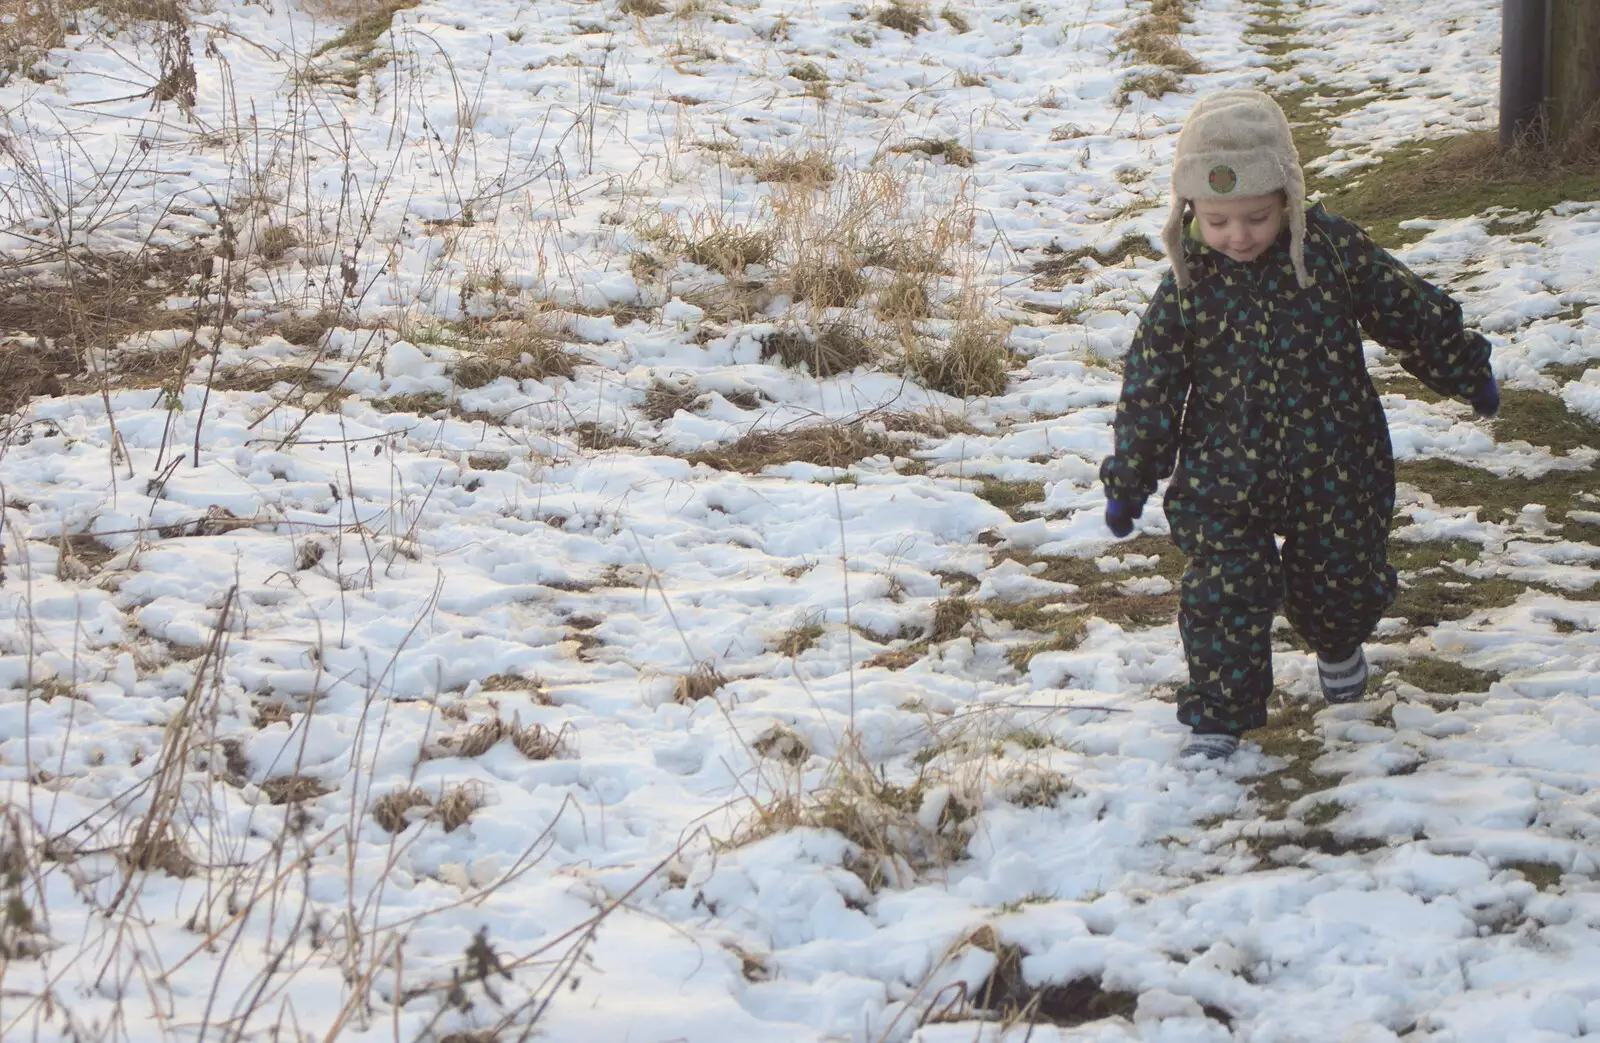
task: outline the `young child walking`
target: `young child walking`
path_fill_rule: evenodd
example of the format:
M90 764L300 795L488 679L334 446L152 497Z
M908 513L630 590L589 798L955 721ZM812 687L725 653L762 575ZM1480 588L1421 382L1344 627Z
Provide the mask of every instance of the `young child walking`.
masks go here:
M1363 697L1368 674L1363 645L1393 599L1398 579L1385 554L1395 496L1394 466L1385 413L1363 361L1363 332L1398 356L1401 366L1440 395L1466 400L1485 418L1498 411L1499 397L1484 336L1464 328L1460 305L1414 274L1350 222L1305 203L1303 177L1286 116L1271 98L1257 91L1223 91L1198 102L1178 137L1172 179L1173 205L1163 237L1172 266L1148 306L1127 357L1114 428L1114 451L1101 465L1107 527L1119 538L1128 535L1159 480L1171 475L1163 503L1174 541L1190 560L1181 584L1180 627L1190 679L1178 694L1178 717L1192 732L1179 757L1225 758L1237 750L1242 733L1265 724L1273 678L1271 628L1278 607L1317 654L1322 694L1332 704Z

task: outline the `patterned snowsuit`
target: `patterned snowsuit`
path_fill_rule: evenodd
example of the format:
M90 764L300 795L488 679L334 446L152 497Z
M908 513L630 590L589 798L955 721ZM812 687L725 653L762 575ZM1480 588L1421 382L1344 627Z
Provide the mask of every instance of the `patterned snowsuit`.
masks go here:
M1470 399L1490 379L1488 341L1464 327L1460 308L1445 292L1421 280L1354 225L1317 206L1308 209L1305 260L1314 285L1301 290L1290 263L1288 231L1256 261L1237 262L1187 236L1184 253L1195 283L1181 292L1169 272L1150 302L1126 360L1124 383L1114 425L1115 449L1100 468L1107 496L1141 504L1171 472L1164 504L1175 542L1191 560L1182 581L1179 622L1191 679L1178 696L1178 719L1198 732L1238 733L1263 725L1272 684L1270 627L1278 606L1319 656L1341 662L1364 642L1394 597L1397 579L1385 556L1394 500L1394 466L1385 413L1365 366L1361 331L1397 354L1403 367L1440 395Z

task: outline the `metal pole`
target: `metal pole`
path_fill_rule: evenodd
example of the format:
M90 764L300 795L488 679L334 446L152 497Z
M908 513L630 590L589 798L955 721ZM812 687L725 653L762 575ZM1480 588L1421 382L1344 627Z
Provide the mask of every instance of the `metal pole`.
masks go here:
M1501 148L1510 150L1529 131L1535 127L1543 114L1546 98L1549 37L1547 12L1549 0L1503 0L1502 23L1501 109L1499 130Z

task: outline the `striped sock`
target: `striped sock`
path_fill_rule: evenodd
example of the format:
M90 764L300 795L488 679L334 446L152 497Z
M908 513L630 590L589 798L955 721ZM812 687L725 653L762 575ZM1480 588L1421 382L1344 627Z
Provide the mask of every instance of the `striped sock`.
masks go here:
M1319 678L1322 692L1326 701L1331 704L1353 703L1363 698L1368 674L1368 669L1363 649L1358 647L1354 654L1342 662L1331 662L1318 656Z
M1179 752L1179 759L1186 759L1192 757L1202 757L1208 760L1225 760L1240 747L1240 739L1234 735L1201 733L1192 735Z

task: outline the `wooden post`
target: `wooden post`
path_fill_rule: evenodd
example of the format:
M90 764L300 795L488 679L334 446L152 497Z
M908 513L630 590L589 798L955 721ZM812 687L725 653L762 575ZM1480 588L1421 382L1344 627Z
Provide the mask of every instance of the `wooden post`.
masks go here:
M1536 129L1543 115L1548 83L1546 63L1549 39L1546 16L1549 0L1502 0L1502 46L1500 115L1499 135L1502 149L1510 150L1530 131Z
M1589 128L1600 128L1594 121L1600 121L1600 0L1550 0L1550 20L1549 117L1553 142L1560 143L1572 140Z

